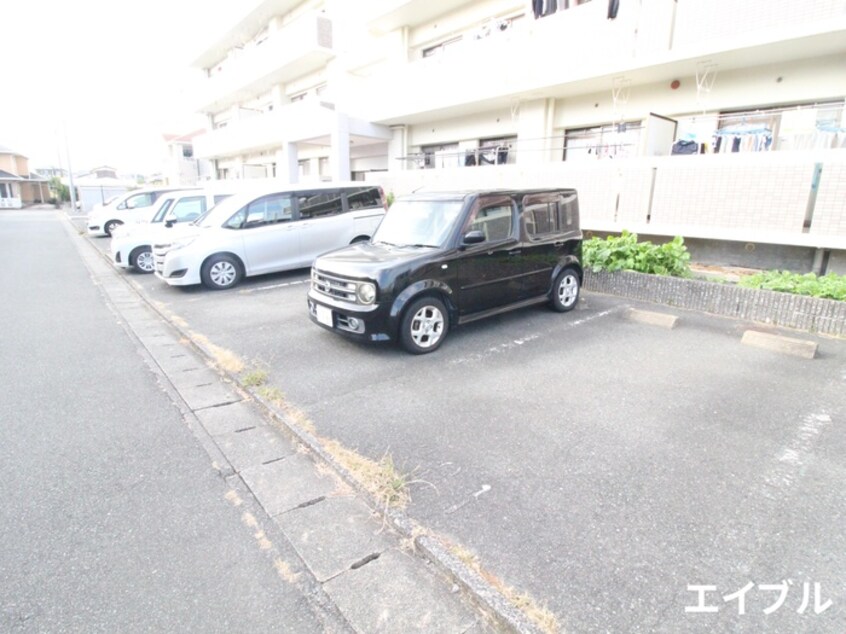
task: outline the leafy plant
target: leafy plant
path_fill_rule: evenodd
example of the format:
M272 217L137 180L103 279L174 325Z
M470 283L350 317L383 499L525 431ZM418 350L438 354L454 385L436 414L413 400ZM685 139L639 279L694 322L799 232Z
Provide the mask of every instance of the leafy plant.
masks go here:
M804 274L798 274L785 271L768 271L751 275L744 278L739 282L739 286L750 288L763 289L837 300L846 301L846 276L833 274L818 276L812 273Z
M583 258L585 265L595 272L629 270L645 273L683 277L690 277L689 261L690 257L682 237L677 235L671 242L660 245L655 245L648 241L638 242L637 235L624 230L620 236L609 236L604 240L596 237L583 242Z

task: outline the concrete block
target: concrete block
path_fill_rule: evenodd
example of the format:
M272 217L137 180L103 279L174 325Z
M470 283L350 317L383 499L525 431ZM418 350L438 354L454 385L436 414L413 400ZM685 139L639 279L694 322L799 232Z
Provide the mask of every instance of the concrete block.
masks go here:
M394 549L385 552L378 558L354 570L350 570L325 583L323 587L357 632L464 632L475 625L479 617L461 601L459 595L450 592L450 586L422 564L420 560Z
M216 376L212 379L200 379L201 383L189 386L181 385L175 385L181 396L192 410L198 410L204 408L221 406L237 402L243 399L237 393L225 386L221 381L219 377ZM173 376L167 377L173 381ZM207 380L211 382L204 382Z
M268 463L295 454L295 448L291 441L283 437L281 433L272 428L265 426L260 426L249 429L220 435L214 438L221 451L232 465L236 472L240 472L244 469Z
M197 411L196 415L208 433L213 436L229 433L253 427L266 425L267 421L245 402L241 401L236 403Z
M240 475L269 515L274 516L295 508L302 504L331 494L336 489L336 482L331 476L319 474L314 463L302 455L296 453L277 462L244 469Z
M645 311L636 309L630 309L627 316L631 320L640 323L656 326L667 329L673 329L676 325L678 320L677 316L668 314L649 311Z
M371 509L362 501L354 497L329 497L321 502L277 516L276 521L317 579L323 582L347 570L354 564L374 554L380 554L392 546L391 542L381 530L381 523L373 518Z
M746 330L742 338L742 343L748 345L807 359L814 359L818 346L816 342L798 339L751 330Z

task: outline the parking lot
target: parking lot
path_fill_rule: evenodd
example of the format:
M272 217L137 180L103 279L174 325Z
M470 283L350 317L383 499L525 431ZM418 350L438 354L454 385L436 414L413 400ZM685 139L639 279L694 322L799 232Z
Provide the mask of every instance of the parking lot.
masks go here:
M629 307L673 311L586 292L577 310L563 315L539 306L455 329L439 352L415 357L391 345L358 345L312 325L306 311L307 270L248 279L231 292L169 287L154 277L123 273L150 301L187 323L187 328L269 372L269 381L315 424L317 432L377 460L388 452L401 470L412 475L410 515L435 532L471 549L489 571L550 607L567 631L814 631L846 631L846 503L843 492L846 481L846 341L788 333L820 343L817 358L809 361L739 344L750 324L681 311L678 328L667 330L627 320ZM692 585L707 586L703 602L717 611L690 611L701 602ZM789 591L781 607L771 610L780 593L766 587L784 583ZM742 605L732 595L751 583ZM104 254L109 239L90 240Z

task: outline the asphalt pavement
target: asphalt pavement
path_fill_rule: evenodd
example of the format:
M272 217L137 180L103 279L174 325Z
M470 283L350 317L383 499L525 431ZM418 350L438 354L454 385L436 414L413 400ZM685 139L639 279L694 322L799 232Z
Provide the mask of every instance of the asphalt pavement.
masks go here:
M536 307L456 329L438 353L413 358L392 346L357 345L311 325L305 312L306 270L248 280L230 293L171 288L151 277L130 276L139 291L194 332L269 371L270 381L325 435L376 460L389 452L397 465L415 479L408 514L434 532L475 552L487 570L551 608L567 632L845 631L846 627L846 535L841 529L846 518L846 430L846 342L588 293L575 311L564 316ZM810 361L740 344L748 328L812 340L818 344L817 356ZM629 320L629 307L678 314L678 327L668 330Z
M248 507L235 508L226 497L231 488L222 479L143 356L143 350L122 326L120 318L107 307L55 212L5 211L0 212L0 249L9 263L0 273L4 309L0 313L2 344L0 423L0 630L7 632L274 631L306 632L343 631L344 623L325 611L297 586L284 582L242 517Z

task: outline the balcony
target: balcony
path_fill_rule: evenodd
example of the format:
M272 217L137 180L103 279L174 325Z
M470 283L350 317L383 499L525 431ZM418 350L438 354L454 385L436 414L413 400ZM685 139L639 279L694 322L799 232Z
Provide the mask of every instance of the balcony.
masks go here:
M230 122L226 127L210 131L194 140L194 153L199 158L218 158L271 149L278 149L284 142L294 142L304 139L319 137L329 134L336 119L335 111L314 100L308 100L287 105L276 111Z
M382 34L406 26L417 26L451 11L462 7L467 4L466 0L381 0L375 3L375 7L367 10L371 17L367 23L371 31L377 34Z
M229 62L221 72L209 78L200 90L195 109L200 112L212 113L221 111L238 102L250 99L261 93L269 91L275 84L283 83L322 68L335 56L332 47L332 23L325 16L312 13L304 16L276 32L260 44L246 49L235 59Z
M400 70L394 67L363 80L357 94L361 100L349 109L369 113L371 120L386 124L412 124L436 117L469 115L482 109L509 108L518 100L546 97L564 98L609 90L615 77L623 75L634 85L661 82L695 75L698 62L705 59L719 66L721 72L814 57L831 56L846 53L846 10L833 6L803 15L798 4L774 0L768 4L778 10L765 21L743 20L721 28L721 20L732 14L730 1L713 0L707 13L683 6L676 13L662 3L643 4L643 9L621 12L616 20L607 20L607 3L589 2L538 20L526 19L512 28L478 40L469 34L441 54L411 62ZM760 0L748 0L760 9L768 5ZM591 54L584 45L590 41Z

